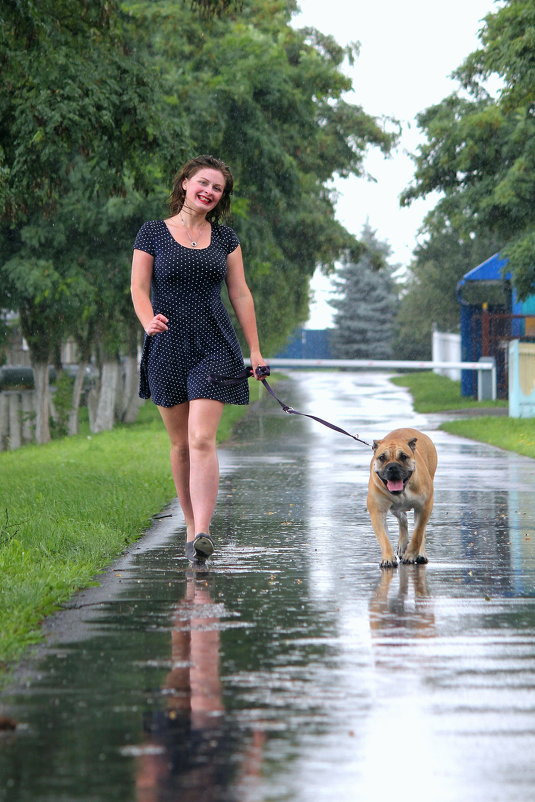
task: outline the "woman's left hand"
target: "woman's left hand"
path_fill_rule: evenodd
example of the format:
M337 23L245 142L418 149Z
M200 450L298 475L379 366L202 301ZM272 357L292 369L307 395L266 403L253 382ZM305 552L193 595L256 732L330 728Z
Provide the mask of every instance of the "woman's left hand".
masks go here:
M253 370L253 374L256 380L262 380L266 376L257 375L256 370L259 367L266 367L267 364L259 352L252 352L250 361Z

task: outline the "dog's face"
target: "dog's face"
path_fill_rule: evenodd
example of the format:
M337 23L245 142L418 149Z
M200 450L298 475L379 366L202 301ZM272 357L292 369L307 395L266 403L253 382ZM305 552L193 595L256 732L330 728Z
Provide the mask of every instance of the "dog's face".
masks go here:
M388 491L394 495L402 493L415 468L414 454L416 447L416 437L406 443L393 441L373 441L374 458L373 463L373 469Z

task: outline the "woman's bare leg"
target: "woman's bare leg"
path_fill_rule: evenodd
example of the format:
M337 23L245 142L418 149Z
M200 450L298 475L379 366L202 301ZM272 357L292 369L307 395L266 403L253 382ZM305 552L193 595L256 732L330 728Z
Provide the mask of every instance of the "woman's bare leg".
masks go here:
M199 532L209 533L211 520L216 505L219 481L219 468L216 449L216 435L224 405L220 402L208 399L197 399L190 402L170 407L158 407L171 443L170 456L172 473L180 505L184 515L187 529L187 540L191 541Z
M189 403L184 403L170 407L158 407L170 440L170 458L172 474L178 498L184 517L187 529L187 540L193 540L195 533L195 523L190 494L190 465L188 435Z
M216 448L216 436L224 406L221 402L209 399L196 399L189 402L189 417L188 422L190 477L189 490L195 528L195 535L202 532L209 533L211 521L216 504L219 482L219 467Z

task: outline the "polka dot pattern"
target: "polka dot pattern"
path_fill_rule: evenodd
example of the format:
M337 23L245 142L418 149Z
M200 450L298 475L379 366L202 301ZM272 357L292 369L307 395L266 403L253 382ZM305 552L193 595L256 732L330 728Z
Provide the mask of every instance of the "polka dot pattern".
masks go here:
M164 314L169 320L168 331L145 337L140 368L140 397L152 399L158 406L169 407L194 399L205 398L232 404L247 404L249 400L247 380L228 387L210 382L210 373L236 377L244 368L243 358L237 337L221 297L221 286L227 271L227 256L238 247L239 241L234 231L228 226L211 224L211 243L203 249L185 247L174 240L164 220L147 222L142 225L135 239L134 248L145 251L154 257L152 284L152 301L154 314Z

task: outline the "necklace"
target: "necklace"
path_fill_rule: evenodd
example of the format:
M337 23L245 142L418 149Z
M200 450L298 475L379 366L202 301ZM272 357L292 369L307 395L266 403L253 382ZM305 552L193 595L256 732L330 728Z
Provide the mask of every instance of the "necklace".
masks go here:
M181 214L180 218L183 224L187 234L190 239L190 243L192 247L197 247L198 243L198 240L195 240L188 228L186 223Z

